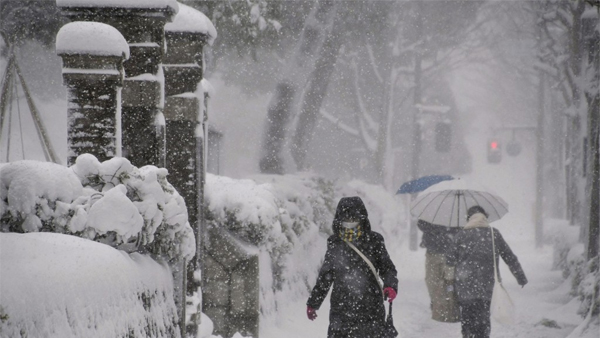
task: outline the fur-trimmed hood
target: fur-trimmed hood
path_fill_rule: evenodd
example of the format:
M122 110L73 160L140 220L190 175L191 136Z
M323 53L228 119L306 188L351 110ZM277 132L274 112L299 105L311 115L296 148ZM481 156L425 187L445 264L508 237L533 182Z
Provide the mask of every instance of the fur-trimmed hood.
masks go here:
M468 229L482 227L489 227L489 223L486 216L481 213L477 213L472 215L469 219L467 223L464 227L464 229Z

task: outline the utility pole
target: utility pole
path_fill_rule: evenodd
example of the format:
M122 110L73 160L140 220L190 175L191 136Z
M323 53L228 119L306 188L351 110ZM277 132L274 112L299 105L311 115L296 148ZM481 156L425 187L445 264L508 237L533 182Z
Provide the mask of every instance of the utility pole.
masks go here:
M545 89L545 75L543 71L539 69L538 100L538 112L536 134L536 142L537 146L536 157L536 179L535 218L535 238L536 248L541 248L543 245L543 229L544 225L543 220L543 208L544 186L544 137Z
M412 143L411 173L412 179L416 179L419 177L420 165L421 143L421 130L419 121L420 117L420 107L422 103L422 63L420 50L417 46L415 54L415 62L414 75L415 77L413 102L414 110L412 128L413 126ZM418 235L417 220L410 218L409 239L409 249L415 252L418 248ZM415 26L416 30L417 42L420 43L422 32L421 1L418 5L417 22ZM411 203L416 198L417 194L411 194Z

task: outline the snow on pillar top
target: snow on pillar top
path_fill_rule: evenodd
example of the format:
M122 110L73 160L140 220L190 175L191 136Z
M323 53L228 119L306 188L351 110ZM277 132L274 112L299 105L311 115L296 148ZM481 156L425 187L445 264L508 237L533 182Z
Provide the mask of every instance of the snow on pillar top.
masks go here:
M56 40L56 52L60 55L81 55L85 54L99 56L115 56L129 58L129 47L125 39L117 29L109 25L96 22L72 22L65 25L59 30Z
M179 11L172 22L165 24L165 31L170 32L179 32L198 33L206 35L208 44L212 45L217 36L217 32L213 24L208 17L201 12L193 8L183 4L179 4Z

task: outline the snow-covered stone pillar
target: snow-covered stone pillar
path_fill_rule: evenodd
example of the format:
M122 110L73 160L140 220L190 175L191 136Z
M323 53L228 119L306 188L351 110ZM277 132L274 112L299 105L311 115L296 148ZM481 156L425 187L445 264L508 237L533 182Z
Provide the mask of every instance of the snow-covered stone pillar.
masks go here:
M162 112L164 103L163 88L164 81L161 64L164 51L164 25L171 20L178 10L178 3L174 0L155 0L133 1L105 0L100 1L80 0L56 0L63 15L74 21L94 21L108 24L116 28L123 36L129 45L131 56L124 64L125 72L125 80L122 92L122 142L123 156L128 158L133 165L140 167L148 164L164 166L164 118Z
M188 218L196 236L197 244L196 259L188 264L187 292L190 296L199 291L201 281L195 279L196 271L200 271L200 262L202 243L200 220L202 212L205 158L204 133L204 92L200 83L203 77L203 49L206 44L212 44L216 36L216 30L208 18L202 13L188 6L180 4L178 13L174 21L165 25L165 34L167 50L163 62L163 70L165 81L165 105L164 112L166 128L166 167L169 171L169 180L184 198L188 209ZM188 306L186 316L192 320L188 325L188 334L195 337L200 318L200 309L192 309Z
M63 81L68 90L68 165L72 165L79 154L88 153L92 154L102 162L120 154L120 128L119 124L120 106L120 95L124 77L123 63L129 56L129 48L123 36L113 27L105 24L93 22L73 22L63 26L57 34L56 47L57 54L62 57L63 65Z
M168 23L165 27L165 33L167 49L163 64L165 83L165 107L164 112L166 123L166 166L169 171L170 182L175 186L185 199L188 210L189 221L197 235L197 209L199 196L198 185L201 181L201 173L197 165L197 156L201 160L203 156L203 145L198 143L203 139L195 137L199 129L201 133L203 110L203 92L199 84L203 77L203 46L214 39L209 34L217 34L209 19L200 12L188 6L179 4L179 12L172 23Z

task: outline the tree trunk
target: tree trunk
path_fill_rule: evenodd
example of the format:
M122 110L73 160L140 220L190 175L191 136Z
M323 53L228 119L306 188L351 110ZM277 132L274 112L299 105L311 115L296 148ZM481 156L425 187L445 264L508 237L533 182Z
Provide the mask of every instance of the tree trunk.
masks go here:
M589 37L586 45L588 53L588 66L587 71L592 72L591 85L586 95L588 103L588 129L587 133L588 137L589 151L586 155L589 160L586 187L588 187L589 207L587 237L587 256L588 260L598 256L600 235L600 33L596 28L598 25L598 19L587 21L585 28L585 35ZM600 16L600 6L598 12Z
M296 99L304 86L307 78L314 66L315 55L322 43L325 30L331 23L335 9L334 2L330 0L319 0L307 18L303 33L288 61L285 68L286 72L276 87L276 91L270 102L268 110L264 142L259 166L262 173L281 174L285 173L282 151L285 144L288 125L292 117Z
M337 8L333 26L322 46L315 67L311 73L308 80L307 88L302 99L302 104L292 145L291 152L298 170L302 171L308 168L306 157L308 153L308 147L314 133L314 128L316 124L320 109L324 100L331 77L333 73L340 49L343 44L344 19L341 11Z
M590 124L589 142L590 146L589 181L589 218L587 250L587 256L588 260L598 256L600 231L600 142L599 131L600 119L600 93L596 93L595 98L590 102L588 123Z
M570 81L572 97L572 108L574 115L570 120L569 126L570 132L568 136L570 145L568 163L569 163L568 174L568 192L570 223L573 225L582 225L581 210L582 212L581 194L579 186L582 178L582 169L581 165L583 158L581 136L581 111L582 92L580 83L582 72L582 15L585 8L585 3L580 1L575 4L568 4L571 8L571 12L573 18L569 33L569 60L567 72L567 77Z

